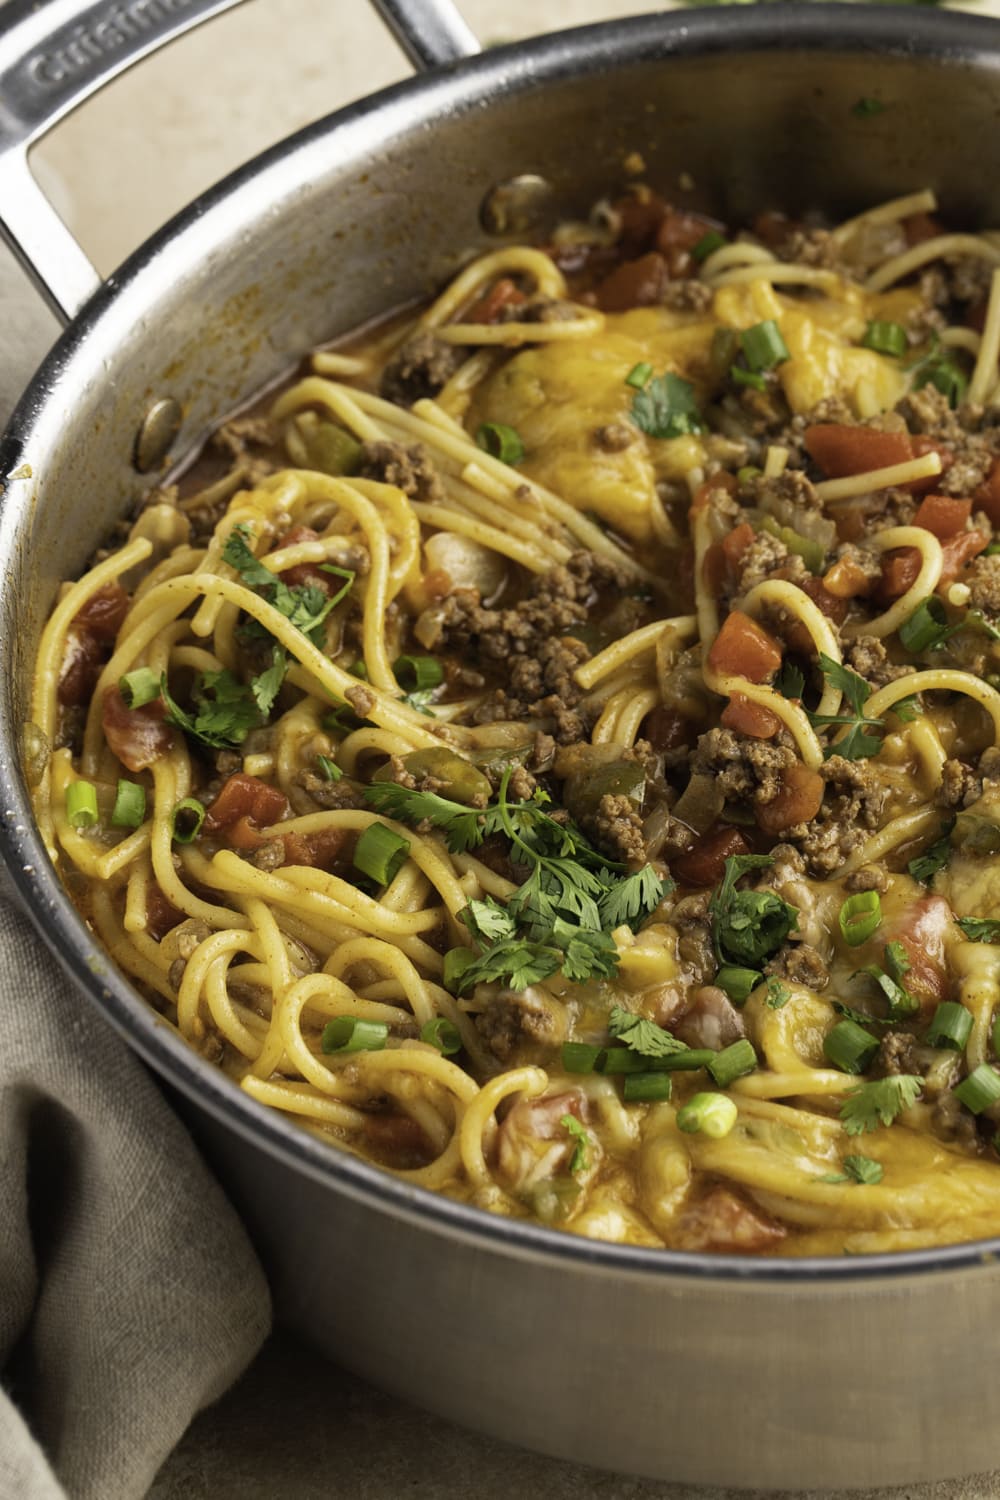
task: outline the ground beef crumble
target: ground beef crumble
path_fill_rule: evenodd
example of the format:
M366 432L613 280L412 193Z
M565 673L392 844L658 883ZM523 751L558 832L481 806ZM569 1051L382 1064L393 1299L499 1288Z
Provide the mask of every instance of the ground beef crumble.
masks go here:
M902 676L908 675L913 669L908 666L896 666L890 661L884 644L881 639L869 636L858 636L851 644L846 654L846 664L874 688L880 688Z
M385 367L380 384L380 393L386 399L402 406L412 406L417 400L435 397L454 373L465 356L460 348L439 341L431 333L421 333L406 342Z
M810 944L789 942L783 945L765 967L764 974L816 991L824 990L829 980L829 970L819 951Z
M833 754L820 770L829 787L817 817L808 824L796 825L785 835L801 849L810 874L820 877L831 875L879 824L888 793L867 761L850 761Z
M364 443L359 473L361 477L396 486L409 498L430 503L440 500L444 493L441 481L426 450L418 443L410 445L388 441L373 441Z
M692 774L699 772L716 778L727 802L762 804L772 801L779 791L782 773L795 763L797 758L788 736L782 732L775 740L760 740L723 728L715 728L700 736L691 765Z

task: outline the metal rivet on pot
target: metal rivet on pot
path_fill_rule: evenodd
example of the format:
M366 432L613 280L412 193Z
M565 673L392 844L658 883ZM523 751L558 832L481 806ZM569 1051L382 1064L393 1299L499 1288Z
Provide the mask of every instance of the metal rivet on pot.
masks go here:
M147 473L157 467L167 454L181 427L182 415L179 403L173 398L167 397L155 401L148 410L137 433L134 450L133 463L138 472Z
M480 208L480 222L487 233L495 235L522 234L537 227L551 199L553 190L551 184L543 177L528 172L495 184L486 194Z

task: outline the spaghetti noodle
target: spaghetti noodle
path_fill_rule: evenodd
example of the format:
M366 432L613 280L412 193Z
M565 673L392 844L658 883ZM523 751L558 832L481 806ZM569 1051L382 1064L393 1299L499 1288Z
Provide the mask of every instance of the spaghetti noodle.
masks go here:
M886 203L830 231L769 212L738 233L634 187L596 222L544 247L497 250L469 264L420 316L326 351L262 413L229 423L188 480L147 497L127 536L59 597L40 644L26 753L41 832L86 920L165 1020L257 1101L417 1185L596 1238L682 1249L792 1255L908 1248L1000 1232L1000 882L1000 424L1000 254L989 237L946 229L928 192Z

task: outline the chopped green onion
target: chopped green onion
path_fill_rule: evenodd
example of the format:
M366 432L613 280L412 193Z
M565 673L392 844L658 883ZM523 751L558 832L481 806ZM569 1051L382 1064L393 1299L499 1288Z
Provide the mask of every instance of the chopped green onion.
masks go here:
M726 246L728 242L724 236L717 231L713 230L707 232L692 248L690 253L695 262L700 264L717 250Z
M400 656L393 664L393 672L402 687L408 691L425 691L437 687L444 680L444 670L437 658L429 656Z
M200 831L205 819L206 810L203 804L193 797L187 797L177 804L172 815L172 840L182 844L192 843Z
M932 362L914 383L918 387L931 384L947 398L951 407L958 407L964 398L968 385L968 378L958 366L949 359L942 357Z
M951 853L951 844L948 835L950 829L949 825L945 825L941 836L922 853L909 861L907 867L909 874L916 880L927 883L943 868L948 864Z
M627 1076L623 1081L622 1096L626 1102L654 1102L670 1099L672 1091L672 1079L668 1073L656 1072L645 1072Z
M715 1049L688 1049L657 1058L651 1065L647 1058L647 1065L653 1066L658 1071L691 1071L708 1066L717 1055Z
M333 1019L324 1026L321 1038L321 1049L324 1054L382 1050L386 1044L389 1028L385 1023L363 1020L349 1016L341 1016Z
M723 1138L731 1132L738 1118L738 1110L734 1101L726 1095L710 1092L703 1092L695 1095L678 1111L676 1121L678 1128L687 1133L700 1132L714 1139Z
M859 118L867 118L875 116L883 112L886 107L881 101L870 97L862 97L851 107L851 114Z
M864 347L883 354L898 357L906 353L909 347L906 332L901 324L891 321L872 320L868 324L861 342Z
M603 1049L603 1056L600 1060L600 1072L614 1074L625 1073L638 1073L648 1071L665 1071L665 1065L668 1059L663 1057L651 1059L627 1047L611 1047ZM575 1044L564 1044L564 1059L565 1061L565 1047Z
M730 377L736 384L762 392L766 390L766 381L763 375L754 371L744 370L741 366L733 365L730 369Z
M952 632L948 628L946 611L940 599L932 595L921 602L913 612L898 628L899 640L907 651L916 654L940 647Z
M734 1003L741 1005L745 1002L754 988L762 982L763 975L758 971L732 965L724 965L716 974L714 982L717 987L721 988Z
M926 1036L926 1043L933 1047L942 1047L960 1051L964 1050L973 1026L973 1018L970 1012L961 1004L954 1002L942 1002L937 1007Z
M445 1017L438 1016L424 1024L420 1032L420 1040L433 1046L445 1056L454 1055L462 1049L461 1035L456 1025Z
M367 681L369 677L367 666L363 659L357 659L347 669L351 675L363 681Z
M911 1015L920 1009L919 1000L908 992L898 979L876 965L869 965L857 972L872 978L878 986L888 1003L890 1018L897 1019ZM892 963L892 956L889 949L897 945L887 945L885 952L887 962Z
M952 1092L973 1114L979 1114L1000 1100L1000 1075L989 1064L981 1064L960 1084Z
M728 1087L733 1081L754 1071L758 1063L757 1055L750 1040L742 1039L721 1050L708 1065L708 1070L716 1083L721 1088Z
M444 956L442 977L444 988L451 993L458 993L461 987L461 980L464 973L476 960L476 955L468 947L457 947L446 952Z
M744 355L751 370L757 372L770 369L790 358L790 354L776 322L772 318L756 324L740 333L740 340Z
M85 828L93 826L98 822L98 807L96 789L92 783L79 779L69 783L66 789L65 800L66 815L71 826L75 828Z
M852 1020L844 1020L836 1024L825 1037L823 1043L824 1054L837 1067L846 1073L862 1074L874 1058L879 1049L879 1039Z
M517 465L525 456L525 447L518 433L512 427L498 423L485 423L480 425L476 433L476 443L483 450L507 465Z
M318 755L316 759L321 775L328 781L333 782L339 781L344 773L334 760L326 756Z
M853 948L861 945L875 933L882 921L882 915L880 897L877 889L857 893L848 897L841 907L839 915L839 924L842 935L847 944Z
M639 362L633 366L625 378L625 384L636 389L643 389L653 374L653 365L648 362Z
M801 556L809 570L815 574L823 571L826 554L826 550L822 542L805 536L790 527L780 525L770 514L762 518L761 526L763 530L777 537L791 552Z
M126 779L118 779L116 798L111 818L112 826L138 828L145 818L146 800L145 789L141 785Z
M575 1042L565 1042L562 1047L562 1066L567 1073L587 1074L596 1071L603 1048L596 1046Z
M354 867L382 886L390 884L405 862L410 849L410 842L381 822L374 822L364 829L356 844L353 859Z
M130 709L138 708L158 698L161 692L160 676L148 668L138 668L122 676L119 680L119 691L126 707Z

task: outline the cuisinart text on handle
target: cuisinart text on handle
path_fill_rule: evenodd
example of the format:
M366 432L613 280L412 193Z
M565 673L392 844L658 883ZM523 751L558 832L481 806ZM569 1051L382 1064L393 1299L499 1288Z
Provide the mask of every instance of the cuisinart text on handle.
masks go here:
M121 0L92 22L75 27L64 42L51 50L36 54L27 64L28 75L37 85L51 87L65 82L75 74L87 69L96 60L148 32L153 32L173 15L188 8L193 0Z

